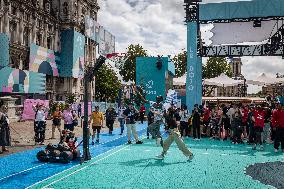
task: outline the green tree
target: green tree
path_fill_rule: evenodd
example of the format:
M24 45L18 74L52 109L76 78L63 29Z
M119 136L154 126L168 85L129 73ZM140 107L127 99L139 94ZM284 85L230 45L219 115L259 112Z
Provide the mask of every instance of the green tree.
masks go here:
M227 76L232 77L232 72L230 66L227 61L226 58L222 57L210 57L207 61L205 65L203 65L203 69L202 73L203 75L203 79L207 79L217 77L224 72Z
M175 77L179 77L183 76L186 72L187 58L187 53L184 49L183 52L180 53L174 56L174 58L172 60L175 66Z
M113 70L106 65L103 65L98 71L95 78L95 84L96 84L95 88L96 94L95 93L97 101L98 100L109 100L113 103L116 99L118 95L119 90L121 87L121 83Z
M202 73L203 79L208 79L212 78L217 77L223 73L225 73L227 76L232 77L232 71L226 59L227 58L219 57L210 57L207 61L205 65L202 65ZM211 96L212 93L216 86L204 86L203 91L203 95L206 96Z
M139 57L147 57L147 51L140 45L138 44L136 45L130 44L127 49L126 58L124 63L120 65L120 74L123 78L123 80L127 82L130 81L136 81L136 58Z

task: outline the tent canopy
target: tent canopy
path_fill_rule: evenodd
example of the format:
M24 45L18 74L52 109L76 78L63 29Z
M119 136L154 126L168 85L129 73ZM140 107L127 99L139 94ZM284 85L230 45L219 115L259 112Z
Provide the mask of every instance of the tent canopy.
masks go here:
M176 86L182 86L186 85L186 74L178 78L174 78L173 81L173 85Z
M279 83L283 83L284 79L282 78L273 78L266 76L266 74L264 73L260 75L260 76L253 80L247 80L247 84L257 85L261 86L275 84Z
M215 78L207 79L204 80L204 84L207 85L213 85L221 87L229 87L236 86L243 83L243 80L235 80L229 77L223 73L221 75Z

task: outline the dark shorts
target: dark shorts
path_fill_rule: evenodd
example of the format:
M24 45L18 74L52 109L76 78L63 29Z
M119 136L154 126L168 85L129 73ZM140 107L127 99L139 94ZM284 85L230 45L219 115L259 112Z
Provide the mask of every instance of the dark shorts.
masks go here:
M102 126L92 126L93 131L95 131L99 133L100 133L101 127Z
M74 124L64 124L64 130L67 130L74 131Z
M61 124L61 119L57 118L54 118L53 121L53 125L56 126L60 126Z

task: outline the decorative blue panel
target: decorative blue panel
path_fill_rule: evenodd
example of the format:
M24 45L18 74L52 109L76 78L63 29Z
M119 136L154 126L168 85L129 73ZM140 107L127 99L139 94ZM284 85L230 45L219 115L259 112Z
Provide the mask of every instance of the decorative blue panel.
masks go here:
M60 59L61 57L60 66L60 76L63 77L67 77L82 78L84 73L84 60L85 36L73 30L68 30L61 32L61 54Z
M0 33L0 68L3 67L5 67L9 65L9 39L7 35L3 33Z

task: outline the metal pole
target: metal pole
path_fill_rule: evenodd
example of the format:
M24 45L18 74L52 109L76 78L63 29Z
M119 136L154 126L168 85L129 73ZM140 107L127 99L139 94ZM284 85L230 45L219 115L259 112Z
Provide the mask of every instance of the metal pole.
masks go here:
M91 158L91 156L89 150L89 134L88 117L88 86L89 80L88 82L88 77L85 77L84 82L84 113L83 130L83 160L86 161L90 160Z

